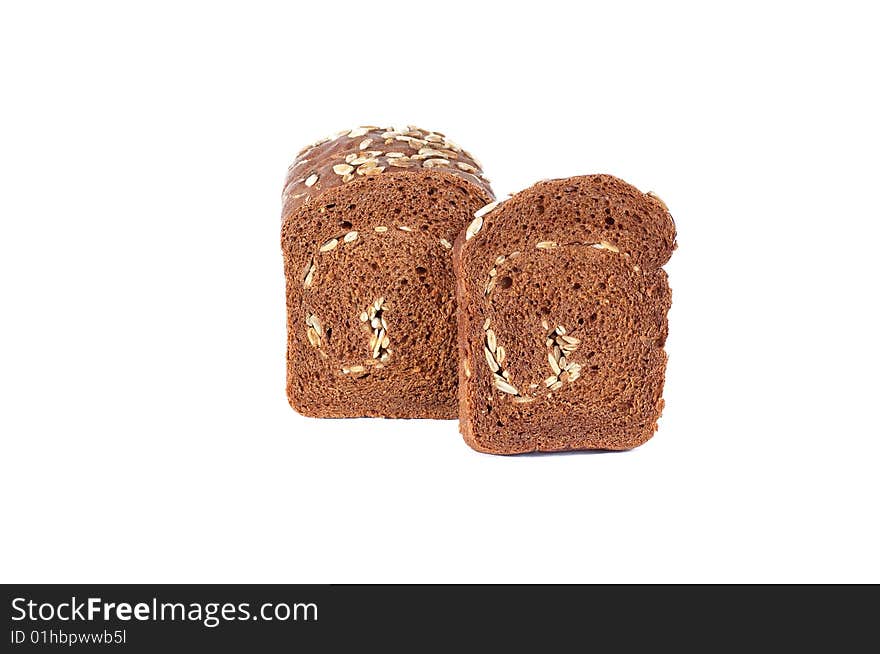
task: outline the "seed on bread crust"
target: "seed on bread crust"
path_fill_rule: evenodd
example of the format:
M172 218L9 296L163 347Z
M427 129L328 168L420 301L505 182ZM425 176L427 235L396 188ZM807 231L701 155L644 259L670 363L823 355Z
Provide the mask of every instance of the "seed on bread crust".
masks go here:
M312 347L316 348L320 348L322 339L324 332L321 322L314 313L307 313L306 315L305 322L307 327L306 332L307 339ZM325 353L321 352L322 356Z
M567 359L578 347L581 341L576 337L568 335L564 326L559 325L550 330L547 319L542 319L540 323L546 334L547 360L553 374L544 380L544 386L553 391L560 390L564 384L572 382L580 377L581 365L571 361ZM494 377L494 384L498 389L513 394L507 388L514 389L516 395L520 395L519 391L510 381L510 372L502 367L506 359L506 350L498 344L496 332L490 328L491 319L487 317L483 325L484 338L483 349L485 358ZM534 390L538 385L533 383L528 386ZM494 281L495 277L491 276L490 281ZM499 379L504 387L499 386Z
M494 384L498 389L506 393L514 395L519 395L518 389L509 381L510 375L508 371L503 369L500 364L506 359L506 353L503 347L497 345L497 338L494 331L489 328L490 318L487 318L484 323L484 327L485 337L483 349L485 358L490 369L493 374Z
M657 194L652 191L648 191L646 194L647 196L652 198L660 203L664 209L668 212L668 207L664 201Z
M519 391L513 386L509 383L503 379L496 377L494 379L494 384L499 390L509 394L515 395L519 395Z
M371 329L371 333L369 341L369 350L371 358L375 360L387 361L389 357L390 353L389 347L390 343L390 339L387 333L388 325L387 321L384 316L385 304L385 297L380 297L375 300L367 309L366 311L361 313L361 322L368 322Z
M500 203L500 201L493 201L484 206L473 214L477 218L481 218L496 208Z
M552 351L548 353L548 360L549 364L555 375L559 375L562 372L559 366L558 360L554 355Z
M478 233L483 225L483 217L493 210L499 205L500 201L494 201L485 205L474 213L474 219L468 227L466 234L466 240L468 240Z
M603 249L608 250L614 253L618 253L621 251L617 247L611 244L606 241L601 241L601 242L593 244L590 246L596 249Z
M483 221L482 217L478 216L473 219L473 220L468 226L466 230L465 239L466 241L471 239L479 232L482 227Z
M303 280L303 284L305 288L309 288L311 286L316 269L316 266L313 259L311 259L308 265L306 273Z
M489 348L484 346L484 354L488 364L492 372L495 373L499 372L500 367Z
M285 216L293 208L304 205L311 197L298 194L295 198L288 189L294 184L305 183L306 188L320 184L321 190L353 181L358 176L368 176L380 175L391 167L402 169L445 169L490 192L489 183L479 165L472 155L444 136L418 129L412 129L402 132L392 129L362 126L348 130L344 130L331 137L323 139L301 151L288 170L288 179L283 197ZM379 148L383 142L406 145L387 153ZM313 168L306 178L294 175L307 165ZM346 172L344 165L352 166L353 170ZM366 162L372 165L361 168ZM324 146L318 151L314 150L320 146ZM326 176L332 171L334 175Z
M491 328L486 331L486 339L487 345L490 351L494 354L497 348L497 342L495 333Z

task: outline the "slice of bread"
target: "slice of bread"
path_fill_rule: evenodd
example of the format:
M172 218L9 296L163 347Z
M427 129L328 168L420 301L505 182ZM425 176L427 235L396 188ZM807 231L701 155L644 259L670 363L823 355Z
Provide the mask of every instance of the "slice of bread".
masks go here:
M672 298L663 268L675 247L675 224L663 202L610 175L592 175L540 182L500 204L482 208L454 246L458 301L460 429L467 443L478 451L501 454L589 449L626 450L642 444L654 434L663 405L662 393L666 361L667 312Z
M491 190L474 158L440 134L410 127L399 130L365 127L349 131L305 149L291 167L285 187L282 239L287 291L288 335L287 393L291 406L303 415L318 417L376 417L456 419L457 415L457 357L452 243L477 209L493 199Z

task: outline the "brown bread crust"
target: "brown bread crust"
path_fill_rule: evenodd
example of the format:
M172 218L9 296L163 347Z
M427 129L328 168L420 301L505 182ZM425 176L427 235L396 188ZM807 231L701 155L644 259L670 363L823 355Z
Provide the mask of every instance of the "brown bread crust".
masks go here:
M287 394L292 407L303 415L318 417L377 417L454 419L458 414L457 393L454 284L451 252L452 242L477 209L493 198L482 176L444 165L424 167L420 165L383 166L383 170L349 178L332 171L346 159L376 130L354 131L301 154L319 180L307 187L297 171L286 184L282 239L287 290L288 336ZM394 148L420 146L409 141L393 140ZM471 166L472 157L455 160Z
M540 182L478 217L457 240L453 249L458 303L460 428L466 442L477 451L500 454L591 449L624 450L639 446L654 434L663 405L662 394L666 360L667 313L672 296L662 267L675 247L675 224L662 201L606 174Z
M409 126L399 128L367 126L339 132L336 136L323 139L301 150L289 168L282 195L283 208L282 217L318 196L325 190L366 177L380 174L385 171L412 171L422 169L445 170L477 186L494 198L492 191L477 159L442 133Z

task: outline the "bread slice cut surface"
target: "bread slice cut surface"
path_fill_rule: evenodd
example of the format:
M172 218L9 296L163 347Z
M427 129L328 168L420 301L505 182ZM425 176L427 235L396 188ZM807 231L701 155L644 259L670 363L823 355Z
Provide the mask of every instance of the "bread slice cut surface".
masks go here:
M654 434L663 405L662 394L666 361L667 314L672 298L663 268L675 246L675 226L662 202L609 175L594 175L539 183L478 216L455 244L458 303L460 406L461 431L468 444L479 451L501 454L593 449L624 450L642 444Z
M300 155L310 162L292 167L301 178L291 179L286 186L282 237L287 293L288 335L287 395L291 406L303 415L318 417L377 417L454 419L457 415L456 330L452 243L477 209L493 198L469 154L445 148L435 140L433 148L383 135L387 130L365 128L309 149ZM405 151L407 158L419 163L418 150L443 148L447 163L462 162L469 171L444 165L387 166L396 151ZM360 175L354 166L366 156L382 162L380 173L371 165ZM378 151L390 137L393 151ZM333 175L318 189L321 178ZM436 133L420 131L422 138Z

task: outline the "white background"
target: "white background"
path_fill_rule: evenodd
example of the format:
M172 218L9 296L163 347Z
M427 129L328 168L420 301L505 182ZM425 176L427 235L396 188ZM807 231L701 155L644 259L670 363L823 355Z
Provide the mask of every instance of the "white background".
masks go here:
M0 221L0 422L1 581L341 582L880 582L877 272L878 178L877 24L863 3L737 3L724 11L709 3L484 3L443 1L428 3L5 3L0 13ZM287 165L301 146L331 131L362 124L411 123L445 132L478 155L500 196L544 178L606 171L665 198L677 222L680 247L667 267L673 289L665 411L655 439L630 453L500 457L476 454L462 442L455 422L304 419L290 410L285 397L285 323L280 230L280 192Z

